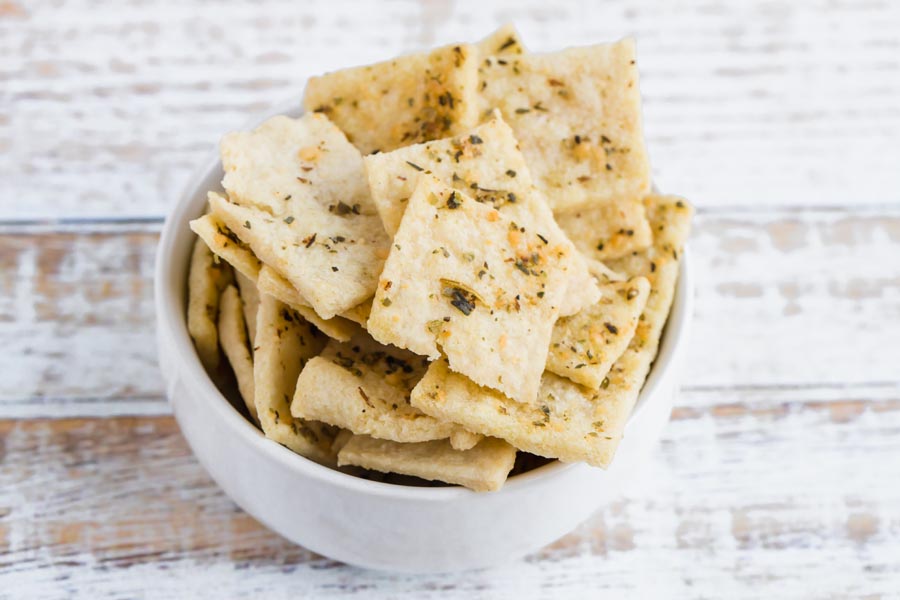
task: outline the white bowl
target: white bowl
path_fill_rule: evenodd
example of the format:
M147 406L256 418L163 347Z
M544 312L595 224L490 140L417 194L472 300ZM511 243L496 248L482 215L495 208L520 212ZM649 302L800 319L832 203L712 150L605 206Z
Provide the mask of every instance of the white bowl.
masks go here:
M290 540L327 557L363 567L406 572L442 572L490 566L523 556L561 537L618 494L623 481L645 462L658 440L669 417L676 392L676 376L691 320L693 295L689 254L683 253L677 293L657 359L643 389L611 467L607 471L581 464L552 463L513 477L496 493L476 493L460 487L413 487L365 480L323 467L268 439L232 406L207 375L196 354L186 326L186 277L194 236L187 223L204 211L207 190L218 189L223 175L217 154L195 176L165 222L156 258L155 291L159 361L175 417L194 454L219 486L247 513ZM272 114L300 114L296 108L284 107Z

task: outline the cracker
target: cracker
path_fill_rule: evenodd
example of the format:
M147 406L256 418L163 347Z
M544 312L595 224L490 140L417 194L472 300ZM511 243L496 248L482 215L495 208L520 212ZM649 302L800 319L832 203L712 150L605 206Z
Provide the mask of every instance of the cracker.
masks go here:
M585 258L585 261L588 267L589 272L599 281L603 283L626 281L628 278L624 275L613 270L601 261L589 258Z
M595 392L549 372L544 374L538 400L530 403L516 402L451 371L444 360L434 362L411 396L411 404L438 418L452 420L470 430L505 439L521 450L566 461L584 461L594 466L607 467L611 462L641 388L656 354L659 342L674 295L678 272L678 257L688 234L691 209L683 200L670 198L651 197L647 200L648 214L656 235L653 246L645 252L609 265L634 277L642 276L651 281L651 290L636 331L627 349L608 372L608 385Z
M650 279L652 289L656 288L655 280L663 278L661 272L667 269L677 274L677 260L682 247L688 238L693 210L689 203L680 197L653 194L645 197L643 201L654 238L653 245L645 251L606 261L607 266L630 277L644 275Z
M307 458L323 464L331 465L335 463L336 452L331 447L337 433L337 429L324 423L293 418L290 412L290 403L299 374L307 360L319 353L324 345L326 339L303 320L297 312L267 294L261 294L257 323L258 330L255 340L254 369L255 400L260 424L266 437Z
M597 389L601 387L611 366L624 352L633 336L649 295L650 285L645 277L636 277L628 281L605 284L601 289L603 295L599 302L573 316L560 318L554 326L546 369L592 389Z
M340 429L338 434L335 437L333 442L331 446L331 451L336 455L343 447L354 435L351 431L344 429Z
M190 222L191 227L201 238L205 240L215 254L229 263L248 280L252 280L261 292L274 296L284 303L289 305L328 336L346 342L358 329L346 319L339 317L324 319L319 316L300 292L295 289L291 283L269 266L261 264L249 247L245 244L219 219L215 215L209 214ZM353 307L347 313L356 321L362 320L361 307ZM216 202L225 202L218 193L210 192L209 198L217 197ZM252 321L248 318L248 328Z
M516 450L506 442L488 437L469 450L462 451L453 449L448 440L443 440L415 443L400 443L377 439L363 435L354 435L341 449L338 455L338 466L354 465L373 470L411 475L425 479L461 485L476 491L495 491L501 488L515 462Z
M450 444L453 449L462 451L471 449L477 445L484 437L483 435L471 432L462 428L458 428L451 432L449 439Z
M380 151L387 151L409 144L446 137L474 126L479 121L476 92L478 52L474 46L462 44L442 47L423 53L404 56L376 64L346 69L311 78L307 84L303 103L306 110L324 113L346 133L349 140L364 154Z
M584 207L556 215L557 221L581 253L588 258L602 261L623 256L632 252L644 250L652 244L652 235L643 204L630 201L625 202L607 203Z
M504 60L527 53L520 36L512 24L505 24L477 44L480 57L478 71L478 90L485 90L488 84L487 77L491 71L489 67L493 62L485 60L490 57L494 57ZM491 103L489 98L479 92L478 97L478 105L480 114L485 115L491 111Z
M339 341L347 341L358 331L359 327L349 320L339 316L329 319L323 319L311 308L304 304L304 299L288 281L270 267L264 265L261 269L257 283L260 291L275 297L280 301L288 305L299 313L303 318L311 323L328 336Z
M355 323L363 327L365 327L371 312L372 302L372 298L358 305L341 314L342 317Z
M524 45L518 32L512 24L509 23L502 26L480 41L477 45L481 57L496 56L505 57L519 55L526 52Z
M222 282L227 279L229 269L227 265L216 260L213 254L202 239L197 239L194 243L189 270L187 322L189 333L194 342L199 358L207 371L213 371L218 367L219 361L218 335L216 321L219 308L219 295Z
M527 165L512 131L498 113L485 123L458 136L402 148L392 152L365 157L365 164L373 199L388 233L395 234L420 174L435 176L444 184L466 193L479 202L492 206L515 223L541 235L552 244L565 245L569 250L570 259L565 267L568 271L569 287L561 306L561 315L573 314L599 300L599 291L583 259L557 224L543 197L534 186Z
M261 265L259 260L248 246L224 224L222 220L213 214L207 214L190 222L190 227L200 238L204 240L211 251L229 264L237 271L254 282L257 278ZM215 192L209 192L207 197L211 200L214 198L221 199L221 195Z
M367 329L375 339L436 359L445 353L453 369L484 385L499 390L513 398L529 401L536 397L541 373L544 369L552 326L558 316L560 302L566 289L566 273L562 266L570 249L561 244L551 244L532 231L514 224L494 209L442 184L430 177L421 177L397 232L374 299Z
M617 43L570 49L551 54L527 54L506 59L488 58L481 62L486 86L481 91L486 109L499 108L516 134L537 185L546 194L554 213L590 206L627 203L637 204L650 187L650 169L643 138L634 41L628 38ZM635 222L623 225L638 231L641 222L635 215Z
M406 351L381 345L362 332L347 343L329 342L320 356L311 360L300 375L291 409L293 416L324 421L360 434L401 442L417 442L446 438L458 427L450 422L439 422L409 405L410 392L425 372L427 361Z
M253 131L227 134L221 142L222 163L226 174L222 182L229 197L210 196L211 209L253 252L260 260L283 275L322 318L327 319L356 306L371 297L385 258L389 242L370 198L361 156L336 127L320 114L310 114L298 119L273 117Z
M235 278L240 294L244 319L248 335L251 345L256 335L256 321L259 304L259 295L255 281L249 279L240 272L235 272Z
M254 398L254 368L244 319L242 302L237 288L230 284L223 291L220 300L220 308L218 318L218 335L223 350L234 372L240 394L253 420L257 421L257 413Z

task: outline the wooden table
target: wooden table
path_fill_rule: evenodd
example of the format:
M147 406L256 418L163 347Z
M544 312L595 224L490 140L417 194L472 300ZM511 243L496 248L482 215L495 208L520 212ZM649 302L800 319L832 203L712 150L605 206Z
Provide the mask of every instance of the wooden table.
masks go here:
M327 597L586 597L606 590L610 597L885 597L900 594L900 7L888 1L731 3L706 1L576 3L404 0L375 4L264 2L127 1L0 1L0 538L0 597ZM698 283L695 325L680 398L662 444L645 472L614 502L553 546L512 565L477 573L415 577L360 571L298 549L236 508L196 463L169 413L155 359L152 259L163 217L193 170L224 133L272 105L300 95L305 75L371 61L428 45L478 37L512 19L534 51L637 35L648 138L658 187L690 197L699 209L692 244Z

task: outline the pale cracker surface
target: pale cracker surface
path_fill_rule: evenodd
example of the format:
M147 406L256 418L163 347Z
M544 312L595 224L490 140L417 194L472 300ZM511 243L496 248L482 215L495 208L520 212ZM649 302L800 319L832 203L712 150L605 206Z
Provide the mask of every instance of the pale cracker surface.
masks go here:
M356 306L371 297L386 254L389 242L370 197L360 154L327 118L319 114L308 114L301 118L273 117L251 132L232 133L225 136L220 146L225 177L222 182L229 197L210 196L211 210L243 241L248 244L258 258L284 276L323 318L327 319Z
M650 284L645 277L636 277L626 282L609 283L601 286L602 297L597 303L572 316L559 318L554 326L546 369L592 389L597 389L608 383L606 376L612 365L627 348L638 324L638 320L644 309L650 290Z
M472 448L464 451L454 449L448 440L440 440L416 443L401 443L377 439L363 435L355 435L345 443L338 454L338 466L354 465L373 470L411 475L426 479L461 485L476 491L495 491L501 488L515 462L516 450L506 442L493 438L485 438Z
M372 65L350 68L311 78L307 84L303 103L305 110L323 112L346 133L348 138L363 154L388 151L406 145L446 137L474 126L479 119L476 93L478 52L473 45L460 44L438 48L424 53L408 55Z
M357 433L400 442L418 442L448 437L457 426L448 422L439 422L409 405L409 393L425 372L427 360L406 351L378 344L363 332L347 343L329 342L320 355L307 363L299 377L291 409L293 416L323 421Z
M566 273L562 267L570 248L542 240L536 233L516 225L494 209L444 185L430 177L421 177L404 215L379 283L367 329L376 340L408 349L433 360L447 355L452 369L523 402L535 399L547 356L552 327L558 315L560 302L566 290Z
M678 272L678 258L687 237L692 210L680 199L652 197L647 200L649 216L656 235L653 246L645 252L610 266L633 277L644 276L651 282L651 291L637 329L627 349L609 370L607 387L593 391L551 373L544 373L539 399L531 403L516 402L450 371L445 360L433 362L422 381L413 391L411 399L413 405L438 418L452 420L470 430L505 439L521 450L569 462L584 461L594 466L607 467L612 459L646 376L655 357L662 332L674 295Z
M324 345L325 338L316 332L297 312L267 294L261 294L257 323L257 335L255 339L254 369L255 401L261 427L268 438L307 458L326 465L334 465L337 453L330 448L339 430L324 423L293 418L290 412L290 403L299 374L307 360L319 353Z
M550 54L526 54L506 59L490 57L481 62L486 86L481 91L485 110L499 108L515 132L538 186L547 196L554 213L589 205L629 202L638 203L650 186L650 169L643 136L634 40L628 39L612 44L573 48ZM636 222L630 226L636 230L640 224Z
M240 394L252 418L257 421L257 414L254 399L253 359L251 352L244 319L242 302L237 288L233 285L228 285L222 293L220 300L220 308L218 318L218 331L220 343L234 373Z
M187 321L189 333L193 340L199 357L206 370L212 372L218 367L219 361L218 335L216 322L218 313L221 282L225 278L228 268L226 264L216 261L213 254L203 240L198 238L194 243L189 270L188 285L188 298Z
M255 338L256 334L256 321L259 304L259 293L255 281L248 278L238 271L235 271L235 278L240 294L244 319L246 325L248 336L252 347L252 342Z
M328 336L339 341L348 341L360 328L349 320L339 316L328 319L323 319L310 307L305 304L302 295L284 278L273 269L265 265L260 270L257 282L260 292L273 296L298 312L303 318L311 323Z
M255 281L262 265L249 247L214 214L209 213L189 223L190 227L200 238L204 240L211 251L229 264L237 271L249 279ZM215 192L209 192L208 197L211 201L213 198L222 199L221 195Z
M355 323L364 328L366 325L371 312L372 303L372 299L370 299L340 314L342 317Z
M490 56L498 56L503 57L519 55L526 52L523 42L519 33L511 23L507 23L499 28L477 43L478 50L482 58Z
M601 261L589 258L585 258L589 271L599 282L604 283L626 281L628 278L624 275L613 270Z
M520 35L512 24L505 24L476 44L479 52L478 71L478 90L485 90L488 84L487 77L491 72L490 67L494 61L486 59L496 57L493 59L506 60L527 52ZM490 99L483 94L479 93L478 98L479 113L483 116L489 113L492 107Z
M483 435L471 432L462 428L456 428L450 435L449 440L451 447L455 450L469 450L478 444L484 437Z
M570 259L565 266L570 282L560 310L563 315L573 314L599 300L599 290L583 259L557 224L543 196L534 186L527 165L512 131L498 113L485 123L454 137L401 148L391 152L369 156L364 159L373 199L389 235L395 234L420 175L432 175L444 184L464 192L479 202L493 207L514 222L542 236L553 244L561 244L570 248Z
M643 204L629 201L593 205L555 214L557 222L584 256L595 260L604 261L623 256L632 252L644 250L651 245L653 237Z

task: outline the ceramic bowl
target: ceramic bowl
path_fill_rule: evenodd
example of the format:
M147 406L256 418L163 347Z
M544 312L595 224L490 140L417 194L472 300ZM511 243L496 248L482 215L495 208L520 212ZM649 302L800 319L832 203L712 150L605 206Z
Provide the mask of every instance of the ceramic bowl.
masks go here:
M495 565L528 554L560 538L621 492L622 483L647 460L669 418L677 388L677 374L691 319L693 295L689 251L683 254L677 292L658 355L635 408L611 467L606 470L556 461L511 478L499 492L478 493L459 487L415 487L365 480L314 463L269 440L231 404L204 371L186 328L186 278L194 236L187 223L204 211L207 190L219 189L223 174L216 154L196 173L166 219L156 258L155 291L159 359L168 397L181 430L200 463L230 498L249 514L284 537L322 555L361 567L402 572L445 572ZM272 113L299 116L299 110L282 107Z

